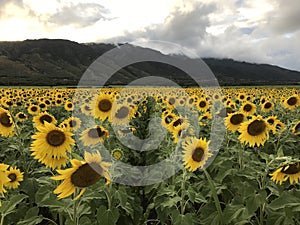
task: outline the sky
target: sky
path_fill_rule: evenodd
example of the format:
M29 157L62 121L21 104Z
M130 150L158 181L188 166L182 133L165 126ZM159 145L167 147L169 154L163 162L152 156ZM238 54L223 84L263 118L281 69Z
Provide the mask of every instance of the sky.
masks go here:
M98 42L105 43L123 43L128 42L154 48L165 53L179 53L177 48L164 48L158 44L154 46L146 42L152 40L172 43L187 49L200 57L231 58L237 60L258 63L266 63L300 71L300 0L294 0L0 0L0 41L15 41L44 38L55 39L66 39L82 43Z

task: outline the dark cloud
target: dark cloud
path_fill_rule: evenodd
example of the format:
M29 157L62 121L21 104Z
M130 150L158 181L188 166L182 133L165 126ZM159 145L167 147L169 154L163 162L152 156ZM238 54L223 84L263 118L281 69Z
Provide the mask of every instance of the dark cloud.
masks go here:
M271 29L277 33L295 32L295 31L300 30L300 1L294 0L278 0L275 9L271 12L270 13L268 17L268 24L271 28Z
M74 25L79 27L83 27L91 25L100 20L106 20L108 19L107 14L108 14L108 10L106 8L101 5L94 3L80 3L80 4L68 6L63 7L62 9L55 14L50 17L49 22L53 23L57 25Z

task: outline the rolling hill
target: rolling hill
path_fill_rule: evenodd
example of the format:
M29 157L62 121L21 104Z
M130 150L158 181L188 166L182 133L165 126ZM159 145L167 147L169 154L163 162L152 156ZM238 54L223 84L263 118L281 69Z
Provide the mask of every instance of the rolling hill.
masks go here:
M66 40L54 39L40 39L38 40L28 40L17 42L0 42L0 85L5 86L26 86L47 85L45 86L64 85L76 86L80 80L82 75L93 61L104 53L117 46L110 44L100 44L94 43L86 44L82 44ZM300 84L300 72L284 69L277 66L262 64L256 64L236 61L231 59L204 58L203 60L213 72L221 85L265 85L288 84ZM110 79L105 83L108 85L119 85L126 84L138 78L154 75L171 79L182 86L191 86L195 85L195 81L187 77L184 72L176 67L156 62L151 62L147 61L130 65L121 69ZM143 52L154 52L163 55L155 50L138 47ZM185 57L171 55L169 57Z

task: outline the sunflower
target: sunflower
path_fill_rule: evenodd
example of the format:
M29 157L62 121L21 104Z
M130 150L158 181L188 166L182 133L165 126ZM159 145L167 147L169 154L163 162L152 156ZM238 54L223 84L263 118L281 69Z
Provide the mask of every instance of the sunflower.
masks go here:
M56 168L66 164L68 158L66 152L71 152L71 145L75 145L75 141L72 138L72 133L63 129L59 128L52 124L45 122L44 126L39 128L39 131L31 136L34 140L31 145L32 156L40 162L44 163L47 167Z
M197 103L197 105L196 105L198 110L204 112L206 112L208 110L209 106L210 106L208 101L204 98L200 98Z
M57 121L54 116L51 115L47 112L42 112L44 113L39 113L39 114L33 117L34 126L38 128L39 130L39 127L43 127L46 121L47 122L55 125L57 122Z
M10 114L9 111L6 110L0 107L0 135L4 136L5 137L9 137L13 136L14 132L14 123Z
M269 125L269 129L271 130L273 134L276 134L281 131L285 129L285 124L281 122L281 121L277 119L277 116L270 116L265 119L266 121Z
M203 138L199 139L195 137L190 137L185 140L182 145L183 149L183 162L186 168L190 170L190 171L194 171L199 168L203 168L206 163L207 159L212 155L209 151L208 144L209 146L209 142L206 141L206 138L202 139Z
M263 112L267 112L271 111L274 107L274 104L273 103L269 101L265 101L261 106L261 108Z
M25 113L21 112L18 112L16 115L16 119L17 117L18 121L23 122L27 120L28 118L28 117Z
M130 119L132 118L134 114L134 110L127 104L115 104L112 109L111 118L112 123L117 125L129 123Z
M284 129L285 131L285 124L282 122L278 120L276 122L275 120L274 127L275 128L273 132L273 130L271 131L275 134L282 132Z
M28 108L28 113L32 115L36 115L39 114L40 110L40 107L36 105L30 105Z
M295 133L300 132L300 121L298 121L292 128L292 132Z
M246 93L241 93L238 95L238 99L242 101L244 101L246 98L247 97Z
M299 182L300 178L300 162L296 162L298 163L289 164L284 166L282 166L276 170L276 171L269 175L273 177L270 179L276 183L280 182L280 186L284 180L285 181L289 179L290 183L290 184L297 183Z
M4 184L6 187L16 189L21 184L18 182L23 181L23 172L22 172L18 169L15 167L10 167L9 171L7 173L7 177L11 180L5 184Z
M296 94L293 95L285 99L283 103L283 106L288 109L292 110L298 106L300 105L300 99L298 95Z
M228 115L225 120L226 126L227 129L233 132L235 132L239 128L241 124L245 119L246 116L245 115L243 112L234 112L236 113L232 113L228 114Z
M117 132L119 136L123 137L127 134L135 132L137 130L133 127L128 127L130 128L121 129L120 128Z
M113 104L113 100L111 96L111 95L101 93L101 94L96 97L94 111L94 117L96 118L100 118L103 122L107 117L108 121L111 121L111 112Z
M47 104L45 102L41 102L40 101L39 106L42 111L46 111L47 109Z
M85 152L84 157L86 161L80 161L76 159L71 160L72 167L64 170L56 170L60 175L52 177L50 179L57 180L65 180L52 192L58 195L58 199L66 198L76 192L76 188L81 189L80 193L75 197L74 195L74 200L78 199L85 191L87 187L94 185L97 182L103 177L107 180L106 184L110 184L110 175L108 171L107 167L112 165L110 163L104 162L103 163L102 158L99 152L95 153L91 153Z
M162 125L166 128L168 129L169 125L173 122L171 121L174 121L177 116L173 113L172 113L169 111L165 111L162 115Z
M206 126L208 121L211 119L212 119L212 114L208 112L205 112L203 115L199 116L199 125L202 126Z
M260 115L258 116L254 116L251 120L244 122L240 125L240 128L238 129L241 134L239 136L239 140L243 143L248 143L250 147L254 147L256 144L259 148L260 145L264 145L264 143L269 139L269 135L268 128L269 130L269 125Z
M77 117L70 117L68 118L61 123L62 125L60 126L63 126L64 123L64 126L68 129L72 131L75 131L79 129L81 125L81 120Z
M86 104L82 104L80 108L82 113L88 116L91 116L93 111L89 104L85 103Z
M96 126L92 128L85 129L81 134L80 140L82 141L84 146L86 146L95 145L99 143L103 143L104 142L104 138L108 138L108 130L101 126Z
M117 148L113 150L111 154L112 154L113 158L117 160L122 160L124 156L124 152L121 150L123 149Z
M247 101L244 103L243 104L240 109L242 113L243 112L246 116L253 115L256 111L256 105L251 102Z
M64 106L65 110L70 111L72 111L74 108L74 104L70 101L66 101L68 102L65 102Z
M9 181L10 183L10 180L7 175L7 170L9 166L9 165L2 163L0 163L0 193L3 197L5 192L6 194L6 190L4 189L4 185L6 185Z
M174 140L174 143L176 143L180 140L184 140L188 135L188 131L190 131L193 129L187 130L189 129L189 125L188 123L184 123L179 126L175 127L171 132Z
M168 124L167 128L170 132L174 132L172 131L176 130L177 127L183 126L188 127L189 125L188 119L185 117L181 117L177 116L172 122Z

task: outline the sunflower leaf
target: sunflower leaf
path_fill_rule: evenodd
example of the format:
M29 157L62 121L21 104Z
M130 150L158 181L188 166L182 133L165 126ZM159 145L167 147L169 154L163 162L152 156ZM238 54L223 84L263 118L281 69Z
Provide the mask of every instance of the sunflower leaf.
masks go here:
M13 212L18 204L24 200L24 199L28 197L29 196L22 194L21 194L13 196L9 201L3 201L2 203L2 207L0 207L0 212L2 215L4 217L9 214Z
M98 208L97 213L97 221L99 225L115 225L118 220L120 215L118 209L116 208L108 209L104 206L102 205Z

